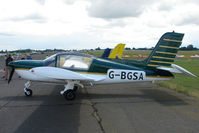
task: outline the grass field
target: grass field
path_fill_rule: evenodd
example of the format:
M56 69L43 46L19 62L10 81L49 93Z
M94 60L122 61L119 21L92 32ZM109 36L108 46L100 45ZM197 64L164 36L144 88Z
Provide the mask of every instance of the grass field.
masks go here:
M175 74L175 79L173 79L169 81L156 82L156 84L157 84L164 87L172 89L190 96L193 96L199 98L199 63L199 59L194 58L190 58L190 56L197 54L199 55L199 51L179 51L178 55L185 55L185 57L183 58L176 58L174 64L176 64L186 69L194 74L198 76L197 78L192 77L184 75L179 74ZM152 52L150 51L139 51L135 50L137 51L124 51L124 58L142 60L147 57L137 57L137 55L149 56L148 55ZM89 52L86 53L90 54L99 57L102 55L103 51L93 51ZM85 53L87 52L83 52Z
M175 79L169 81L155 82L159 85L168 88L173 89L179 92L181 92L187 95L192 96L199 98L199 67L199 59L196 60L196 59L189 61L185 59L176 59L174 63L186 69L194 74L198 76L197 78L192 77L179 74L175 74Z

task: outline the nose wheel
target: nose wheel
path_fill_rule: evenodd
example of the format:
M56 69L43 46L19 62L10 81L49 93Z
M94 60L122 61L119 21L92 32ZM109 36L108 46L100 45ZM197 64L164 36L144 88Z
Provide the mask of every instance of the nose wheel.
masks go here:
M31 83L32 82L28 81L25 83L25 86L24 91L25 95L29 97L30 96L32 96L32 92L33 93L31 89L27 89L30 87Z
M30 89L26 89L26 91L24 92L26 96L29 96L27 97L32 96L32 90Z

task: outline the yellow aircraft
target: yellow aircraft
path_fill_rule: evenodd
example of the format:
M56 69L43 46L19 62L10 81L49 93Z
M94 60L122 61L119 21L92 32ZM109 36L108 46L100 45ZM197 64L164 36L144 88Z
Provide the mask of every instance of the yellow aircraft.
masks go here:
M125 47L125 44L119 43L119 44L115 46L115 48L111 51L112 50L108 48L106 49L105 50L101 57L104 58L108 58L113 59L117 58L115 59L119 58L120 60L122 57L123 52Z

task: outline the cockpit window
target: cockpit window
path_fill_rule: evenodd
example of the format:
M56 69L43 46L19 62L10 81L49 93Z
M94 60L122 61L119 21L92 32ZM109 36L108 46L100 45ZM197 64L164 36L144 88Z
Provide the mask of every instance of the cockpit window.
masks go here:
M60 55L58 58L57 63L57 67L66 68L77 69L88 70L92 61L92 58L82 56L70 55Z

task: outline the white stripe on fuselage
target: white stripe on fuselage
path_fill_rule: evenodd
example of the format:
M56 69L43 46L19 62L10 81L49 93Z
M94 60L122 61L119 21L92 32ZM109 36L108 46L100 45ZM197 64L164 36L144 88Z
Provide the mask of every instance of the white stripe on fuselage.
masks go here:
M84 74L80 73L83 75L85 75L92 78L99 78L104 80L94 81L93 80L93 84L104 84L121 83L138 82L150 81L165 80L169 80L172 78L166 77L147 77L142 80L140 80L124 79L126 80L118 78L114 79L114 80L109 78L108 75L89 74ZM62 84L67 82L64 80L58 80L53 78L49 78L44 76L39 76L34 74L30 71L27 69L19 69L17 70L16 68L16 73L23 78L29 80L34 81L45 82Z

